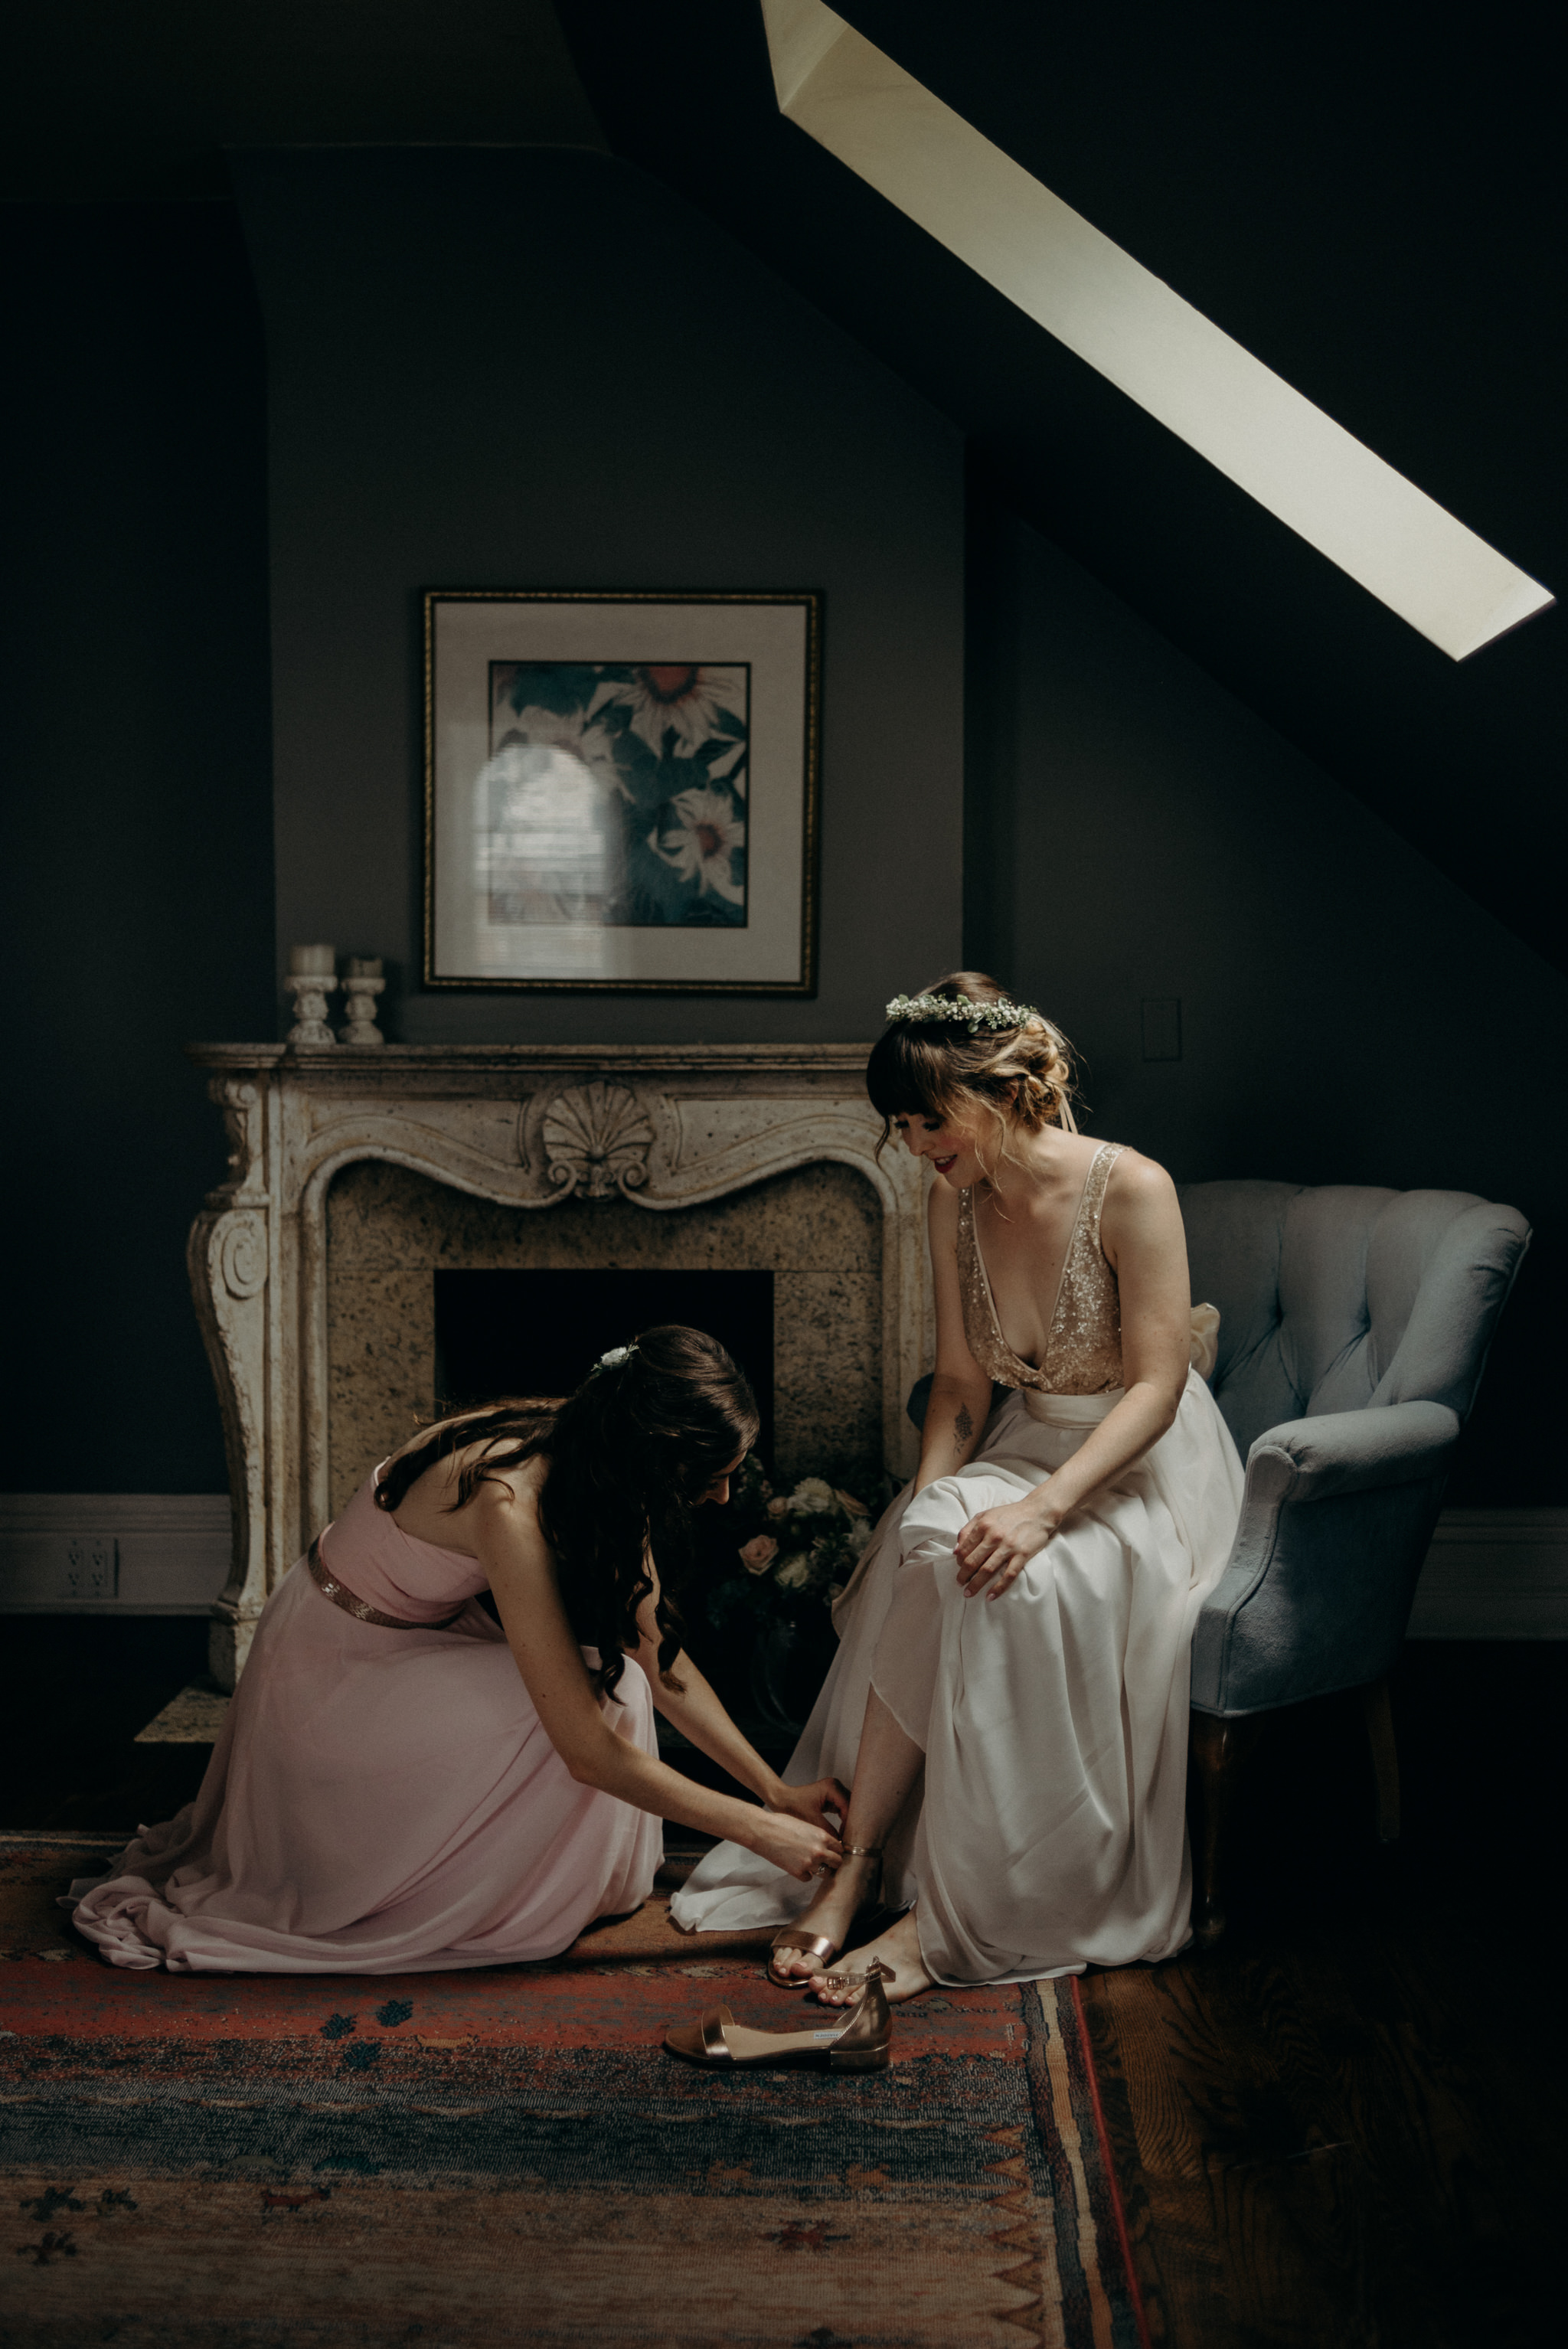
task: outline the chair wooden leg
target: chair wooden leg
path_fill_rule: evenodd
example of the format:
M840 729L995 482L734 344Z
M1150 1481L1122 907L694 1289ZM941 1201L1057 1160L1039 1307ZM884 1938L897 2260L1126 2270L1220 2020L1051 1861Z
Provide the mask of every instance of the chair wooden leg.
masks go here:
M1400 1830L1400 1795L1398 1764L1387 1678L1364 1686L1360 1693L1371 1753L1376 1785L1377 1829L1379 1841L1386 1844L1398 1839Z
M1222 1876L1226 1832L1242 1766L1255 1744L1262 1723L1260 1714L1228 1719L1195 1711L1191 1715L1190 1748L1198 1795L1198 1832L1194 1841L1193 1932L1200 1946L1212 1948L1222 1935L1226 1923Z

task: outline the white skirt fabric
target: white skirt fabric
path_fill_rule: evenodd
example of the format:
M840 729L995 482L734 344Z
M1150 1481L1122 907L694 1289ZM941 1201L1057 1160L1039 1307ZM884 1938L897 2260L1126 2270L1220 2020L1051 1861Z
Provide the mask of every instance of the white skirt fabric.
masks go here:
M1070 1457L1120 1395L1078 1398L1018 1391L994 1413L975 1461L912 1498L908 1486L884 1515L838 1610L841 1645L785 1776L797 1785L830 1774L851 1782L868 1693L873 1685L925 1756L924 1770L885 1849L884 1894L891 1906L914 1905L924 1965L935 1982L955 1985L1026 1980L1171 1955L1190 1938L1191 1871L1184 1817L1191 1643L1197 1609L1226 1567L1240 1514L1243 1470L1230 1433L1202 1378L1191 1371L1174 1425L1142 1457L1089 1499L996 1602L967 1598L957 1584L954 1541L971 1516L1023 1497ZM710 1852L670 1906L685 1929L720 1930L784 1923L807 1905L814 1891L732 1843Z

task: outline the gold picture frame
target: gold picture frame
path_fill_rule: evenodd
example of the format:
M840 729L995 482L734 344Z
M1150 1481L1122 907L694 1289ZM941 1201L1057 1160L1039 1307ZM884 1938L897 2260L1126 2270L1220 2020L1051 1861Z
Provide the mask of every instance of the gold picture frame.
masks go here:
M429 989L813 996L817 989L822 595L819 592L428 589L423 596L425 759L423 983Z

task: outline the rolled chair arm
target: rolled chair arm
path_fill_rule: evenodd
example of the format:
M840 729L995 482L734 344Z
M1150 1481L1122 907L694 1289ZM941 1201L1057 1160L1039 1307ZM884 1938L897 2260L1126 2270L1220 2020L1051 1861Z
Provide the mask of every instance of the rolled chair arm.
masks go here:
M1422 1400L1295 1420L1264 1431L1250 1448L1247 1470L1247 1498L1271 1491L1304 1503L1375 1486L1415 1482L1430 1475L1434 1459L1452 1447L1460 1427L1456 1413L1445 1405Z
M1191 1702L1200 1711L1230 1715L1267 1709L1375 1680L1388 1671L1402 1640L1460 1422L1447 1405L1415 1401L1282 1423L1257 1437L1249 1454L1242 1514L1230 1562L1201 1609L1193 1639Z

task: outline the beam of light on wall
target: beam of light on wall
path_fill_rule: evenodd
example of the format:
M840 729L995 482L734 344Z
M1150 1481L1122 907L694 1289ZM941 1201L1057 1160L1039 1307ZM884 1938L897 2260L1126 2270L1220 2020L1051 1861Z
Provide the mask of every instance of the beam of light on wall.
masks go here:
M761 0L780 111L1030 316L1445 653L1459 661L1553 604L1550 595L1176 295L818 0Z

